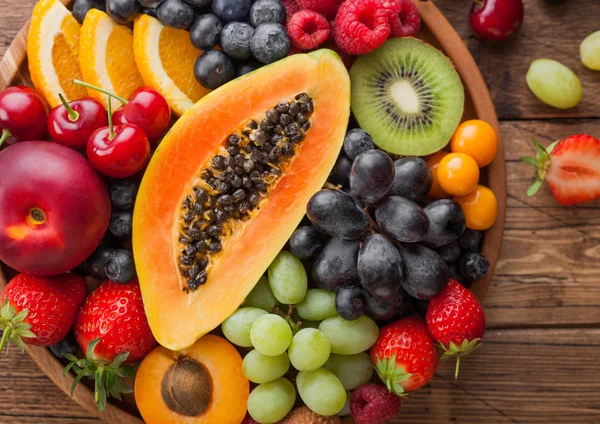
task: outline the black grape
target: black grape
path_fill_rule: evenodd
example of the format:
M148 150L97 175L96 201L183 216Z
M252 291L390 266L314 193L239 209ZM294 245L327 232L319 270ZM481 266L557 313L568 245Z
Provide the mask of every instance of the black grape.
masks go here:
M369 226L369 222L367 214L358 202L351 196L339 190L335 190L323 189L316 193L310 200L307 206L307 216L316 228L332 236L347 239L359 239Z
M319 287L331 291L335 291L342 286L359 284L357 268L357 260L361 242L334 238L327 244L314 263L312 271L313 278Z
M388 192L394 180L394 165L389 155L380 150L369 150L356 157L351 168L349 182L353 193L361 199L368 203L375 203L385 196Z
M394 181L388 194L391 196L398 196L406 198L415 202L419 202L423 200L430 190L433 182L433 178L430 170L426 162L422 159L418 157L405 157L394 161L395 173Z
M388 298L394 296L401 287L402 277L402 261L396 246L383 235L379 234L373 234L365 239L360 249L358 256L358 274L362 287L370 294L382 298Z
M419 242L427 233L430 225L429 220L422 208L412 201L399 197L392 196L383 201L375 210L375 220L378 225L385 233L398 242L409 243Z
M429 230L422 241L426 244L433 247L439 247L450 243L460 238L464 232L466 227L465 216L459 204L451 199L443 199L432 202L423 209L428 218L430 223Z
M403 265L403 280L402 285L406 292L413 297L420 299L429 299L440 293L447 284L449 277L449 271L447 265L436 252L421 245L411 244L404 249L400 253Z

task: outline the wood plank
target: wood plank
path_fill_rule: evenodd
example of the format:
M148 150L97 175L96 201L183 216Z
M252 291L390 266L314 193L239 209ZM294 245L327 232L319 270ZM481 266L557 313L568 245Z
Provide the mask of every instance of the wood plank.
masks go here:
M530 140L533 135L545 145L574 133L586 132L600 136L600 120L564 120L560 121L505 121L501 123L501 131L506 144L508 191L507 218L501 255L492 284L484 303L489 327L600 325L600 201L572 207L561 207L554 199L546 187L533 198L526 197L526 189L533 180L535 170L519 161L519 157L533 153Z
M425 424L446 422L471 423L596 423L600 422L598 395L600 388L597 364L589 359L600 357L600 329L558 330L488 330L482 347L474 354L463 361L459 381L453 381L453 365L447 362L441 366L436 377L430 384L405 401L398 422L405 424ZM48 380L26 355L22 355L16 350L12 350L8 357L0 356L0 369L5 370L0 376L2 390L3 406L0 410L0 423L49 423L90 424L99 422L73 402Z
M435 2L463 38L479 66L485 78L496 106L499 119L534 119L565 117L577 118L592 117L600 117L600 98L597 94L600 89L600 72L591 71L581 64L579 56L579 45L584 38L591 33L600 29L597 18L600 14L600 2L596 0L585 0L569 1L559 5L551 5L541 0L523 0L525 12L524 22L519 32L511 39L501 43L493 43L478 39L474 35L468 24L468 14L473 0L436 0ZM572 69L580 78L583 88L583 100L578 107L564 111L547 106L535 98L526 85L525 76L531 62L539 58L548 58L557 60Z

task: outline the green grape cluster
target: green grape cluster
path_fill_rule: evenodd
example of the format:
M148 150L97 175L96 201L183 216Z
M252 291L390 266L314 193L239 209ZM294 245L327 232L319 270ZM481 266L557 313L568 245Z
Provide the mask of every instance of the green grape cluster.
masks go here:
M347 415L348 392L369 381L374 373L369 356L366 352L376 341L379 331L375 322L365 315L354 321L347 321L338 316L335 309L334 294L323 289L308 289L308 278L302 262L287 251L282 251L269 267L267 275L261 277L240 308L221 324L223 333L231 343L244 348L253 348L244 357L242 370L247 379L259 385L252 391L248 400L248 411L252 418L261 424L271 424L283 419L293 408L298 394L304 403L315 412L322 415ZM292 367L298 371L294 385L287 377Z

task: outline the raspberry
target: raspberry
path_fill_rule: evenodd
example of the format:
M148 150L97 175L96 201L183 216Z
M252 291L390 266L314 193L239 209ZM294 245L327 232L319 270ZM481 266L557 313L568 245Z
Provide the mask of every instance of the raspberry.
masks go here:
M330 28L330 36L328 40L322 45L323 48L327 48L332 50L336 52L340 57L344 64L347 69L349 70L353 63L356 57L351 55L347 53L338 46L335 41L335 33L336 29L335 20L329 22Z
M346 0L340 7L336 16L336 29L334 34L337 45L349 54L359 55L369 53L381 45L388 37L390 33L390 26L388 21L390 13L389 9L384 7L381 0Z
M301 9L306 9L314 11L324 16L328 19L333 19L336 15L336 13L340 5L344 0L295 0Z
M416 35L420 29L421 21L419 13L412 0L388 0L391 4L391 13L389 17L389 22L391 30L390 37L407 37Z
M383 386L375 384L366 384L361 386L351 393L350 406L351 415L354 419L356 424L386 424L398 415L401 403L401 399L389 391Z
M304 50L310 50L314 49L325 41L329 36L330 31L328 22L325 17L316 12L309 10L301 10L293 15L288 24L288 34L292 42L295 46Z
M286 10L286 28L289 21L294 14L300 10L300 7L297 5L296 0L280 0L281 4L282 3Z

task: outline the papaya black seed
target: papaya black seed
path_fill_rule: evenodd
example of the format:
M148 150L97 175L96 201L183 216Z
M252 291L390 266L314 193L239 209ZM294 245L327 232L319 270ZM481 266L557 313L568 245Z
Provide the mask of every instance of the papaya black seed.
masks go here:
M242 166L245 173L250 173L254 168L254 162L252 159L249 159L245 160Z
M289 114L285 113L283 114L281 114L279 118L279 124L284 127L288 125L292 122L292 118Z
M257 205L260 200L260 195L256 193L252 193L251 195L250 193L249 200L248 198L250 204L253 205Z
M240 188L241 189L236 190L232 195L235 202L239 202L245 199L246 198L246 194L245 190Z
M222 247L220 243L212 242L211 242L208 248L209 252L216 253L220 252Z
M266 114L266 118L269 122L273 124L277 124L279 116L278 112L274 109L269 109L271 110L267 110Z
M232 134L228 137L227 142L229 146L239 144L240 140L239 136L235 134Z
M258 123L254 120L250 120L252 121L248 122L247 127L251 128L252 129L257 129L258 127Z
M260 126L261 130L262 130L265 132L269 132L273 130L274 126L275 125L268 120L266 118L261 121Z
M262 151L268 155L268 154L273 147L273 145L271 143L267 142L261 148Z
M306 92L302 92L295 96L295 100L297 100L301 102L306 102L310 100L310 98Z
M196 249L198 253L206 253L207 251L207 245L205 241L200 241L195 244Z
M212 161L214 169L221 170L225 169L224 161L224 157L220 155L216 155L213 159Z
M234 172L237 176L241 176L245 174L245 173L242 167L235 167Z
M233 199L232 196L225 194L223 194L217 198L218 203L225 206L227 205L231 205L233 203Z
M207 268L209 262L208 258L204 257L203 257L198 261L198 265L201 270L203 270Z
M276 111L281 114L287 112L289 108L289 106L287 102L279 102L275 108Z
M242 214L247 212L250 206L248 201L244 200L245 201L240 202L238 206L238 212Z
M303 133L298 133L290 138L290 142L291 141L294 143L298 143L304 140L305 136Z
M247 176L243 176L242 179L242 187L247 188L251 188L253 184L251 179Z
M301 130L306 133L307 132L308 132L311 127L311 123L308 121L301 126Z
M222 181L224 182L220 182L217 188L219 194L224 194L228 192L230 188L230 184L226 182Z
M290 104L288 112L291 116L295 117L299 112L300 111L300 107L299 103L294 101Z
M293 156L294 152L294 150L293 145L288 142L286 142L282 144L281 149L283 155L287 157L289 157Z
M231 216L235 216L235 215L237 212L237 208L232 204L224 207L224 211L231 215Z
M237 175L236 174L231 182L231 186L235 188L240 188L242 185L242 179Z
M212 225L208 227L206 231L208 235L212 237L220 235L222 231L222 227L219 225Z

